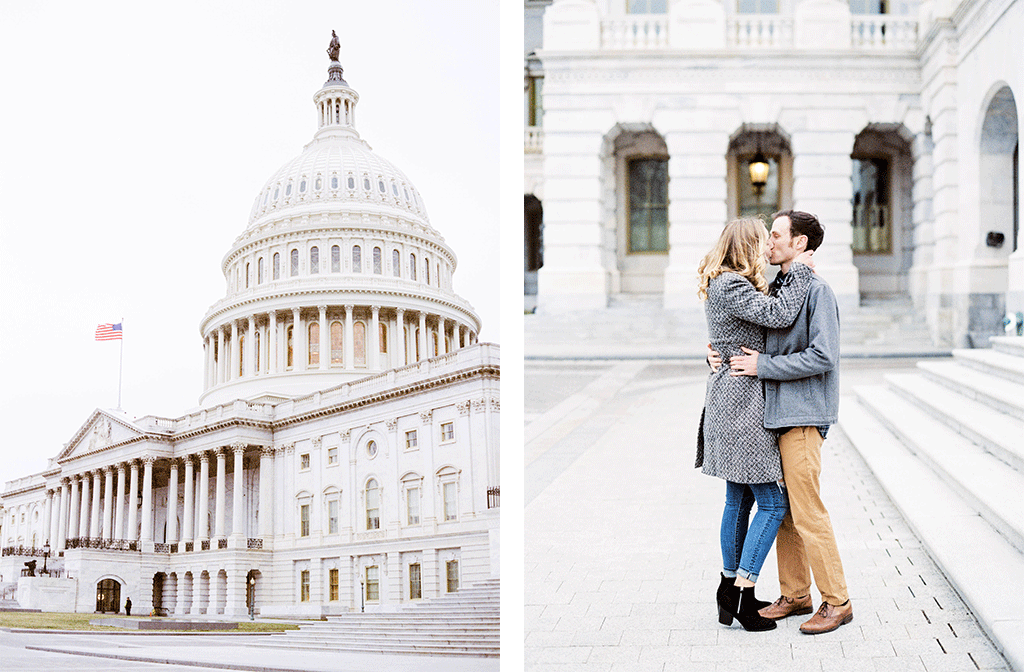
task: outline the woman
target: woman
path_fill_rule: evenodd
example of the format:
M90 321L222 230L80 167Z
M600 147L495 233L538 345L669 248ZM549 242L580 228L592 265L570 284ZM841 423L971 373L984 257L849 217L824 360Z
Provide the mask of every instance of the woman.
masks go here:
M774 630L776 623L758 615L758 609L769 605L754 598L754 584L789 506L780 481L783 476L776 434L764 428L764 396L762 382L754 376L730 376L729 357L742 354L741 347L763 352L766 327L781 328L794 322L808 291L812 271L808 264L813 253L803 253L793 261L787 283L773 296L768 296L764 274L769 237L762 220L747 217L727 223L717 243L699 264L700 281L698 294L705 304L710 346L721 354L723 366L709 375L702 426L703 454L697 457L703 473L726 479L726 498L721 527L723 570L717 596L720 623L730 626L734 618L748 631ZM749 514L756 500L758 510L748 530Z

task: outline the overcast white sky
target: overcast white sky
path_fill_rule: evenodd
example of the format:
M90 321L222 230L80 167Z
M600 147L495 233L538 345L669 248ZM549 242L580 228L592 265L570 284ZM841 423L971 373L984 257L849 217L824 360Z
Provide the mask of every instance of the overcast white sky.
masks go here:
M117 406L118 344L93 341L96 324L125 320L122 407L130 414L176 416L196 406L201 389L203 355L198 325L208 306L225 295L220 260L246 225L253 200L266 179L310 141L317 127L312 97L326 79L331 29L339 34L345 78L360 94L357 127L376 152L399 167L421 191L431 222L459 256L454 288L474 306L484 322L480 340L498 342L498 8L496 0L401 0L309 2L4 2L0 12L0 174L0 401L0 482L42 470L95 408ZM518 248L508 263L521 264Z

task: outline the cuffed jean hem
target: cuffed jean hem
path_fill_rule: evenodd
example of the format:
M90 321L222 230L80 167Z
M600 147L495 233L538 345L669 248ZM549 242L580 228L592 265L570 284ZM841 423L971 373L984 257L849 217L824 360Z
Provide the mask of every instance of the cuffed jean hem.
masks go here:
M737 570L736 575L737 577L746 579L755 584L759 575L758 573L750 572L741 568Z

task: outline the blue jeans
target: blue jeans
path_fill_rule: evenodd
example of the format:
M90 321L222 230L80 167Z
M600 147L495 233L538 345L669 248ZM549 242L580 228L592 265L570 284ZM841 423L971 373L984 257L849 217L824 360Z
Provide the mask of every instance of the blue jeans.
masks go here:
M723 575L728 576L739 576L755 582L788 509L788 500L784 489L776 482L757 484L742 484L726 481L726 499L721 526L721 544L723 559ZM748 529L750 513L756 500L757 511Z

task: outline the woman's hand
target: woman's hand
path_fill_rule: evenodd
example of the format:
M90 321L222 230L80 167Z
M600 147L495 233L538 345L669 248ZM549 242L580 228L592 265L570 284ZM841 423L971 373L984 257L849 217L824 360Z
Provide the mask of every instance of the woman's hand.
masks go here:
M808 250L801 253L795 258L794 257L793 263L801 263L806 265L813 270L815 266L813 258L814 250Z

